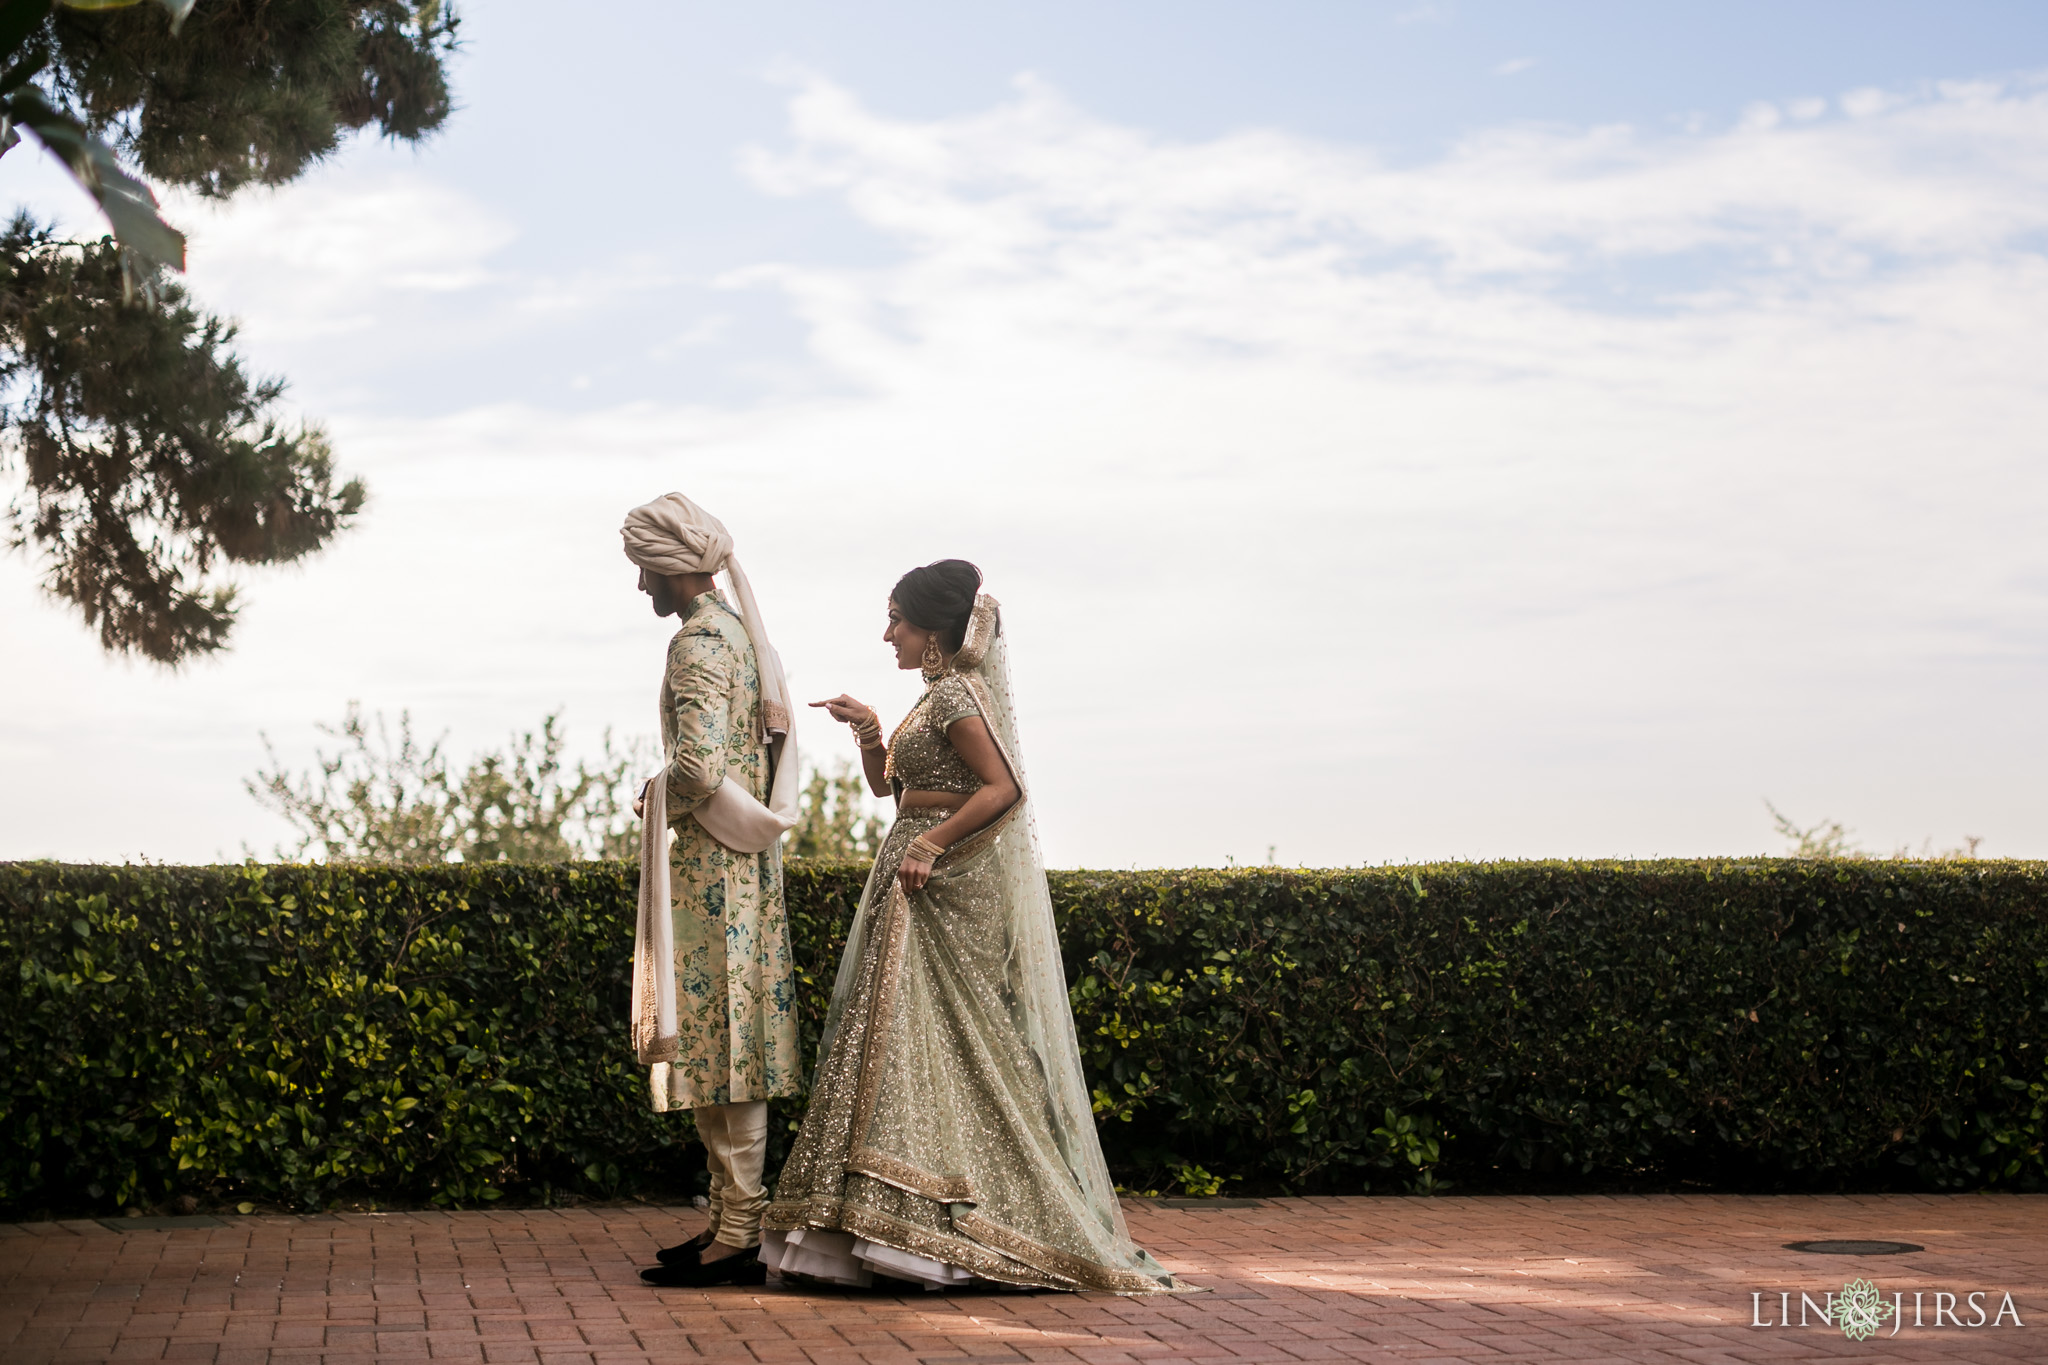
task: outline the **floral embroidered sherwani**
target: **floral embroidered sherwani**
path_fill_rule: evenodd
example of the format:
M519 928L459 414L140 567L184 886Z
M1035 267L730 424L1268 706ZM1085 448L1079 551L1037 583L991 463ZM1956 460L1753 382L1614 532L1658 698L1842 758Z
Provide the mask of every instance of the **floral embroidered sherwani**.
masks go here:
M735 852L718 843L690 814L729 777L758 799L766 799L770 784L769 754L760 724L761 693L756 654L743 623L717 592L691 599L681 628L670 643L660 701L664 742L671 757L666 772L669 821L676 834L670 853L679 1053L669 1070L671 1107L693 1108L795 1095L801 1082L794 974L777 846L757 855Z

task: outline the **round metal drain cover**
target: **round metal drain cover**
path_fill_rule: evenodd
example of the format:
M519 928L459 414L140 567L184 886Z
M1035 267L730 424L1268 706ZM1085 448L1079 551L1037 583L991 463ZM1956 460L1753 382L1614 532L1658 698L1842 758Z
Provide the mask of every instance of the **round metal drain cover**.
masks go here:
M1804 1253L1863 1256L1900 1254L1923 1251L1925 1247L1907 1242L1883 1240L1814 1240L1787 1243L1785 1248Z

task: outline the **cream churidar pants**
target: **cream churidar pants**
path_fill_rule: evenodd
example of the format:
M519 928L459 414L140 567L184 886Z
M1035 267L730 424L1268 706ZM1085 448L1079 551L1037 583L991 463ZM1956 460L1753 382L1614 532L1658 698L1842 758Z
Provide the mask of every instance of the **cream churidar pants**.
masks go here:
M693 1108L692 1115L706 1151L710 1176L709 1211L716 1241L732 1247L743 1248L760 1245L760 1223L769 1199L764 1180L768 1102L757 1100L737 1103Z

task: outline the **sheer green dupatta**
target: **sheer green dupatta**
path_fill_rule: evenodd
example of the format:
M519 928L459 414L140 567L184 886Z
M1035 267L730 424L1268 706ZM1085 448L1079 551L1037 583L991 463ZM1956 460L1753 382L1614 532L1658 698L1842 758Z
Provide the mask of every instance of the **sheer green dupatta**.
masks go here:
M926 888L907 898L895 878L895 856L879 858L842 963L826 1025L815 1105L782 1184L770 1221L835 1229L1000 1280L1135 1293L1183 1289L1130 1239L1103 1157L1081 1065L1044 868L1031 816L998 603L984 595L977 602L965 643L954 660L1019 787L1020 798L990 826L947 849ZM887 1186L853 1188L859 1175Z

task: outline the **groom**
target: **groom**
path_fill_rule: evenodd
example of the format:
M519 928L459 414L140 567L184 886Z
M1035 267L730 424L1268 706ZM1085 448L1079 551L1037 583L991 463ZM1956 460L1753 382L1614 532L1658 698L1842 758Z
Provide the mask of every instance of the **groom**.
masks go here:
M635 946L633 1032L636 1057L649 1066L654 1110L691 1109L710 1169L710 1222L695 1239L657 1252L661 1265L641 1272L655 1286L761 1282L759 1224L768 1199L764 1178L768 1099L797 1094L800 1076L794 978L782 886L779 839L795 820L797 763L783 672L723 523L677 492L630 511L622 528L625 549L657 614L682 623L669 645L659 696L666 767L643 787L634 809L643 816L640 919ZM736 603L718 591L713 575L726 570Z

